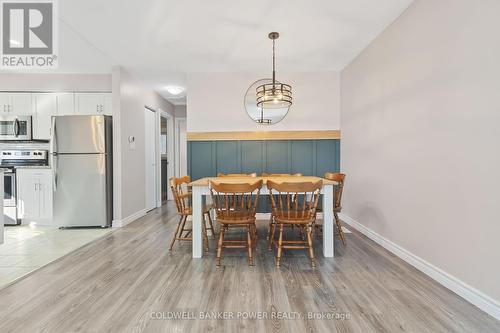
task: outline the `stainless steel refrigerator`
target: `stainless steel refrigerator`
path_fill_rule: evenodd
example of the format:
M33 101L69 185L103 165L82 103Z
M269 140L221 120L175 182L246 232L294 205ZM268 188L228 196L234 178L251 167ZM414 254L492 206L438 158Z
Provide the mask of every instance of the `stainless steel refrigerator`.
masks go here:
M69 116L52 116L51 163L53 174L54 206L53 211L55 224L61 227L110 227L112 220L112 116L96 116L73 115Z

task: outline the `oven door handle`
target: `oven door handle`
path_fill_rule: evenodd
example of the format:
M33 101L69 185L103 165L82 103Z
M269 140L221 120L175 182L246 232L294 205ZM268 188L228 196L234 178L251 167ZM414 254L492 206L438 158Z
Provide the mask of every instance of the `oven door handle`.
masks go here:
M19 133L19 120L16 118L14 122L14 133L15 137L18 137Z

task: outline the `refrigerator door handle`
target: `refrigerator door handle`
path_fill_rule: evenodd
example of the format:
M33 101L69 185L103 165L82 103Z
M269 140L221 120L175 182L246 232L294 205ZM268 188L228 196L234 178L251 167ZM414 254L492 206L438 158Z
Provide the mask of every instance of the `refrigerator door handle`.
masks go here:
M51 160L52 168L52 173L53 187L53 191L56 192L57 190L57 167L58 161L57 153L53 153L52 156L52 162Z
M57 148L56 135L56 120L54 116L53 115L51 119L50 142L50 150L51 152L55 152Z

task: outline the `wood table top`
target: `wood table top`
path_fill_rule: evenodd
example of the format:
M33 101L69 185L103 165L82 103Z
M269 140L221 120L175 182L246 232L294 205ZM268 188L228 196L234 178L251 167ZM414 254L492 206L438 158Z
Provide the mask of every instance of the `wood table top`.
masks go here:
M227 183L225 184L243 183L252 184L259 180L263 180L264 185L270 180L277 183L288 182L316 182L322 180L324 185L338 185L338 182L319 177L311 176L263 176L265 177L235 176L236 177L230 176L232 177L207 177L199 179L189 183L188 186L208 186L210 180L216 183Z

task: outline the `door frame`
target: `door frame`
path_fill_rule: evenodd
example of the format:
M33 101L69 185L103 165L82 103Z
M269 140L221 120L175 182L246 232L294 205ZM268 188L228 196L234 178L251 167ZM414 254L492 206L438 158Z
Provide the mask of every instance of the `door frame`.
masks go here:
M174 117L169 113L159 109L157 120L157 163L156 162L157 168L158 181L157 184L157 207L162 207L161 192L161 154L160 150L161 130L161 121L160 117L163 117L167 119L167 158L168 162L167 169L167 174L169 178L174 176L176 162L175 158L174 131ZM173 196L171 192L170 186L167 186L167 200L173 200Z
M145 112L153 112L154 118L154 124L153 124L155 132L154 138L156 139L154 141L155 145L154 150L155 172L155 182L154 186L156 190L155 191L155 205L152 209L159 207L158 202L158 192L157 190L159 182L158 173L159 149L159 143L157 139L159 135L159 118L158 113L155 109L150 107L146 105L144 108L144 115L146 114ZM144 186L145 192L144 202L146 211L150 210L149 209L147 201L147 195L148 185L146 179L147 165L146 167L147 162L146 158L148 146L147 148L147 141L146 139L147 135L144 131L144 164L145 168L144 179ZM146 116L144 116L144 125L144 129L146 129Z
M184 162L186 166L186 170L181 170L181 166L180 145L184 143L181 142L180 135L180 123L187 123L187 121L186 117L176 117L175 120L175 158L176 162L175 167L175 173L176 177L181 177L187 175L187 158ZM186 146L187 144L187 139L185 142Z
M175 158L174 152L175 148L174 141L174 117L167 112L159 108L157 109L145 105L144 108L154 112L155 116L155 144L156 184L156 208L162 207L161 192L161 153L160 149L161 131L161 121L160 117L164 117L167 118L167 154L168 162L167 173L169 177L173 177L175 170ZM173 200L173 196L169 187L168 186L167 196L167 200Z

